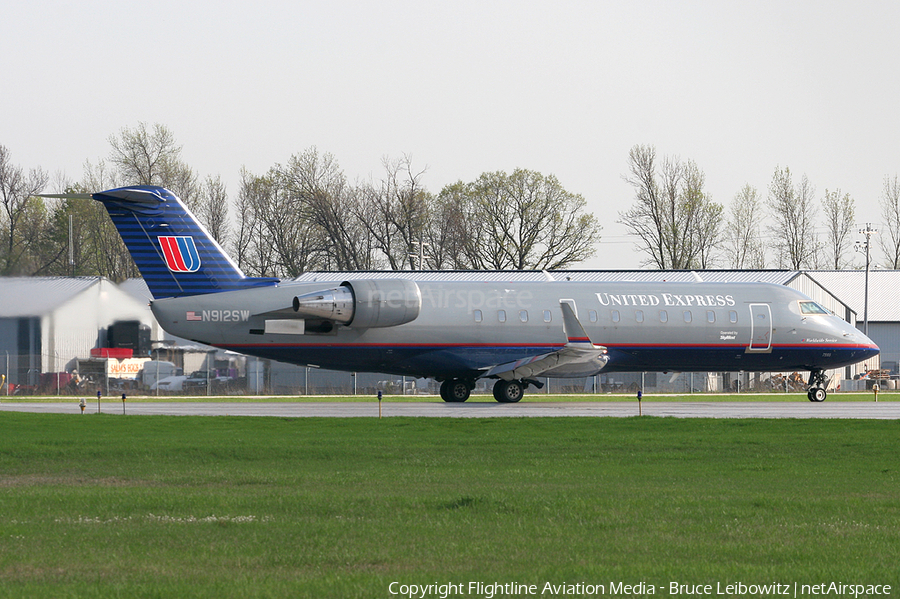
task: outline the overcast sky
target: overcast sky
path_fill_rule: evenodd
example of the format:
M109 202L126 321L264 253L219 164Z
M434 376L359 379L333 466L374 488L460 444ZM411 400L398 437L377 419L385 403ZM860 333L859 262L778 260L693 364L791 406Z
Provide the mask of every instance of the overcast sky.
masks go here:
M3 66L0 99L0 143L9 149L13 163L81 179L84 163L109 156L109 137L140 122L166 124L183 146L183 160L202 176L220 174L234 196L242 165L257 175L311 146L334 155L350 180L381 177L381 158L411 155L414 165L427 169L423 182L432 193L457 180L472 181L482 172L525 168L556 175L567 190L583 195L604 226L598 256L584 265L593 268L635 268L642 258L617 218L633 201L633 190L623 181L629 149L636 144L654 145L658 153L693 160L705 172L707 192L726 206L746 182L765 195L776 166L789 167L797 180L805 173L821 199L826 189L847 191L857 202L857 221L878 223L883 180L900 172L900 64L900 3L887 1L611 2L378 1L200 2L192 0L145 2L32 0L6 3L0 23L0 54Z

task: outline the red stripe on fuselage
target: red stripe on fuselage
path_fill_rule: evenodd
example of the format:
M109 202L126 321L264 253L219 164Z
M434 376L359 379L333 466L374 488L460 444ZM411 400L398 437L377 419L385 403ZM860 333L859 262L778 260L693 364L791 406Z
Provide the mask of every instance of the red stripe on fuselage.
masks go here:
M248 344L211 344L218 347L229 348L314 348L319 347L360 348L412 348L423 349L430 348L435 349L458 348L520 348L535 349L560 348L566 345L558 343L532 344L455 343L314 343L309 344L287 343L278 344L270 343L252 343ZM621 344L607 343L603 345L610 349L662 349L671 348L675 350L694 349L747 349L747 344ZM844 344L840 345L824 344L773 344L772 349L784 350L789 349L832 349L836 350L859 349L879 349L875 346L860 344Z

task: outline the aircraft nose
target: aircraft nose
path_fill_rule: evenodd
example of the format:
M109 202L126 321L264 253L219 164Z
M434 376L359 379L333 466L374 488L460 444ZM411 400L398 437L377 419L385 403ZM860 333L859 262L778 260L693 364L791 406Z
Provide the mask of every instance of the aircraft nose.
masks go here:
M863 333L859 331L854 332L856 333L852 333L850 338L852 342L856 343L865 354L865 358L870 358L880 354L880 349L876 343Z

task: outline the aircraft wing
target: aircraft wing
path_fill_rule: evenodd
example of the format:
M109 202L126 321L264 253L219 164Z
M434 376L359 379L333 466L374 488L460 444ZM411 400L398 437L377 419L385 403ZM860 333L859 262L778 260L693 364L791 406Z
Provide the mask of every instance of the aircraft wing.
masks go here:
M573 300L561 299L560 304L563 315L563 327L568 341L564 347L556 351L494 366L487 371L484 377L494 377L506 380L526 379L538 376L573 377L594 375L604 367L608 361L607 351L604 346L596 345L591 341L577 317Z

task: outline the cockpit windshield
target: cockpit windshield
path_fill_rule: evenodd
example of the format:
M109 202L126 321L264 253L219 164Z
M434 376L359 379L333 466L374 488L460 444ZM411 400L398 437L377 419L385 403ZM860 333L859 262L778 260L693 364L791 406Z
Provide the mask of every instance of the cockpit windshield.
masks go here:
M830 314L827 310L814 301L799 301L801 313L805 315L824 314Z

